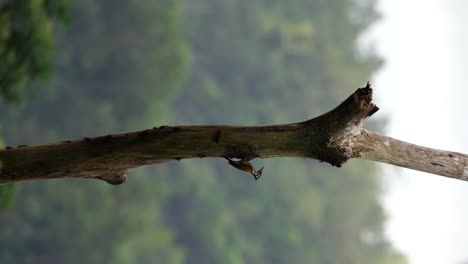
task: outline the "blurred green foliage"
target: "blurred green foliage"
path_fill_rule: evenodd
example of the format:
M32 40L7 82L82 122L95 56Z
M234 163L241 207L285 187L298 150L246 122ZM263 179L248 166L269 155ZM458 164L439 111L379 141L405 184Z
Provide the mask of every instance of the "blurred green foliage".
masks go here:
M66 24L69 20L68 7L71 0L11 0L0 3L0 97L8 101L18 101L27 86L37 79L43 79L48 76L51 69L53 48L53 20L59 20Z
M169 122L173 124L260 124L302 121L329 110L364 83L380 63L377 56L356 46L357 37L375 20L374 1L324 0L188 0L100 1L84 0L75 2L69 11L72 19L68 28L57 30L56 74L32 103L24 107L0 105L0 115L3 125L1 132L8 144L36 144L79 137L142 129ZM0 263L325 263L367 263L395 264L406 263L404 257L394 251L383 235L384 214L378 200L379 186L376 168L369 163L351 162L339 169L313 161L282 158L254 161L265 166L264 174L259 181L227 165L224 160L197 160L163 164L132 172L128 183L118 187L87 180L64 180L21 183L14 205L0 213L0 235ZM41 88L39 84L32 84L32 89Z
M102 1L82 0L71 6L69 12L72 19L68 27L56 31L55 73L47 83L36 83L30 88L42 90L29 105L0 105L0 114L2 122L1 133L8 145L52 142L71 138L137 129L158 124L163 119L168 100L176 95L182 87L185 66L189 60L187 44L182 38L180 20L180 7L178 1ZM155 258L162 263L182 263L184 257L183 250L173 242L173 231L163 225L159 211L164 196L158 186L148 183L148 178L142 175L144 170L133 173L131 182L123 188L117 188L103 182L70 180L35 182L18 184L17 198L11 206L0 214L0 223L9 227L0 229L0 263L152 263Z
M0 188L0 209L4 209L8 207L12 202L14 197L15 191L16 189L13 184L5 184L7 185L2 185ZM2 164L0 162L0 170L1 168Z

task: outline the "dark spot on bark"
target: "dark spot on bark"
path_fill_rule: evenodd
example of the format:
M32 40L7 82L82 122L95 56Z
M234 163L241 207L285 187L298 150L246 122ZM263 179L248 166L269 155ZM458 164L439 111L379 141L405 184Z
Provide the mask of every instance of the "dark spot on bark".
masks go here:
M178 161L179 161L183 158L181 157L176 157L175 159Z
M312 154L314 155L307 155L312 158L317 159L321 162L326 162L332 165L333 166L339 167L343 164L349 159L346 150L347 149L342 146L334 147L330 147L324 144L323 145L315 146L315 153Z
M27 147L27 145L19 145L18 148L22 148Z
M196 157L203 158L207 156L206 153L199 153L195 155L198 156Z
M216 144L217 143L220 141L221 135L221 130L220 132L219 130L215 132L213 136L213 140Z
M451 154L448 154L449 157L455 157Z
M8 150L13 149L13 147L7 146L6 149Z
M438 163L432 162L431 163L433 166L437 166L444 167L444 166Z
M151 129L155 130L159 128L158 127L154 127Z
M60 143L70 143L72 141L68 140L67 141L63 141Z

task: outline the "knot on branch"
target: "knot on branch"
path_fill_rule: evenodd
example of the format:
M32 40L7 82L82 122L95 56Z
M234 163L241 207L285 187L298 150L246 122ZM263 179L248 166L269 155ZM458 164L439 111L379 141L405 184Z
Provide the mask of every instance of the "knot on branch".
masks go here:
M372 99L372 88L368 81L366 86L358 89L350 96L338 106L334 109L318 117L305 122L306 140L306 155L329 163L334 166L339 167L349 159L358 156L360 151L359 146L356 142L358 141L362 133L364 119L372 115L380 109L375 104L371 103Z
M108 173L104 172L98 176L94 177L97 179L102 180L110 184L114 185L118 185L122 184L126 182L128 178L127 176L127 172L125 171L120 171L118 172L110 172Z

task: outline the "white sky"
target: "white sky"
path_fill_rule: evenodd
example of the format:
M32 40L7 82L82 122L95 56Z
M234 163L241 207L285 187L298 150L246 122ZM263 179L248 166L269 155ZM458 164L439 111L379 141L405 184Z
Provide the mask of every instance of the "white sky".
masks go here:
M372 29L370 36L386 63L384 67L374 78L373 83L376 102L381 108L381 114L389 116L391 120L387 132L389 136L425 146L468 153L468 69L468 0L379 0L378 8L383 15L382 21ZM411 264L460 264L464 261L468 261L468 183L437 176L389 166L385 166L386 178L384 203L388 212L387 232L395 247L408 256Z

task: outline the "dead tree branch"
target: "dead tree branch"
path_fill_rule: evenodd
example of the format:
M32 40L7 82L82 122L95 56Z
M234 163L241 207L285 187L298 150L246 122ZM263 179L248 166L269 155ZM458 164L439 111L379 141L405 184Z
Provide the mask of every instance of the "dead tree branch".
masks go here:
M0 149L0 160L3 165L0 174L0 183L6 183L40 179L67 178L91 178L100 179L112 184L121 184L127 180L127 170L146 165L190 158L219 157L237 158L248 161L260 157L264 158L275 157L303 157L317 159L339 167L350 158L359 158L377 161L463 180L468 180L468 155L418 146L374 133L363 128L363 121L379 110L372 102L372 90L368 82L366 87L360 88L333 110L313 119L299 123L267 126L176 126L172 127L164 126L131 133L110 135L52 144Z

